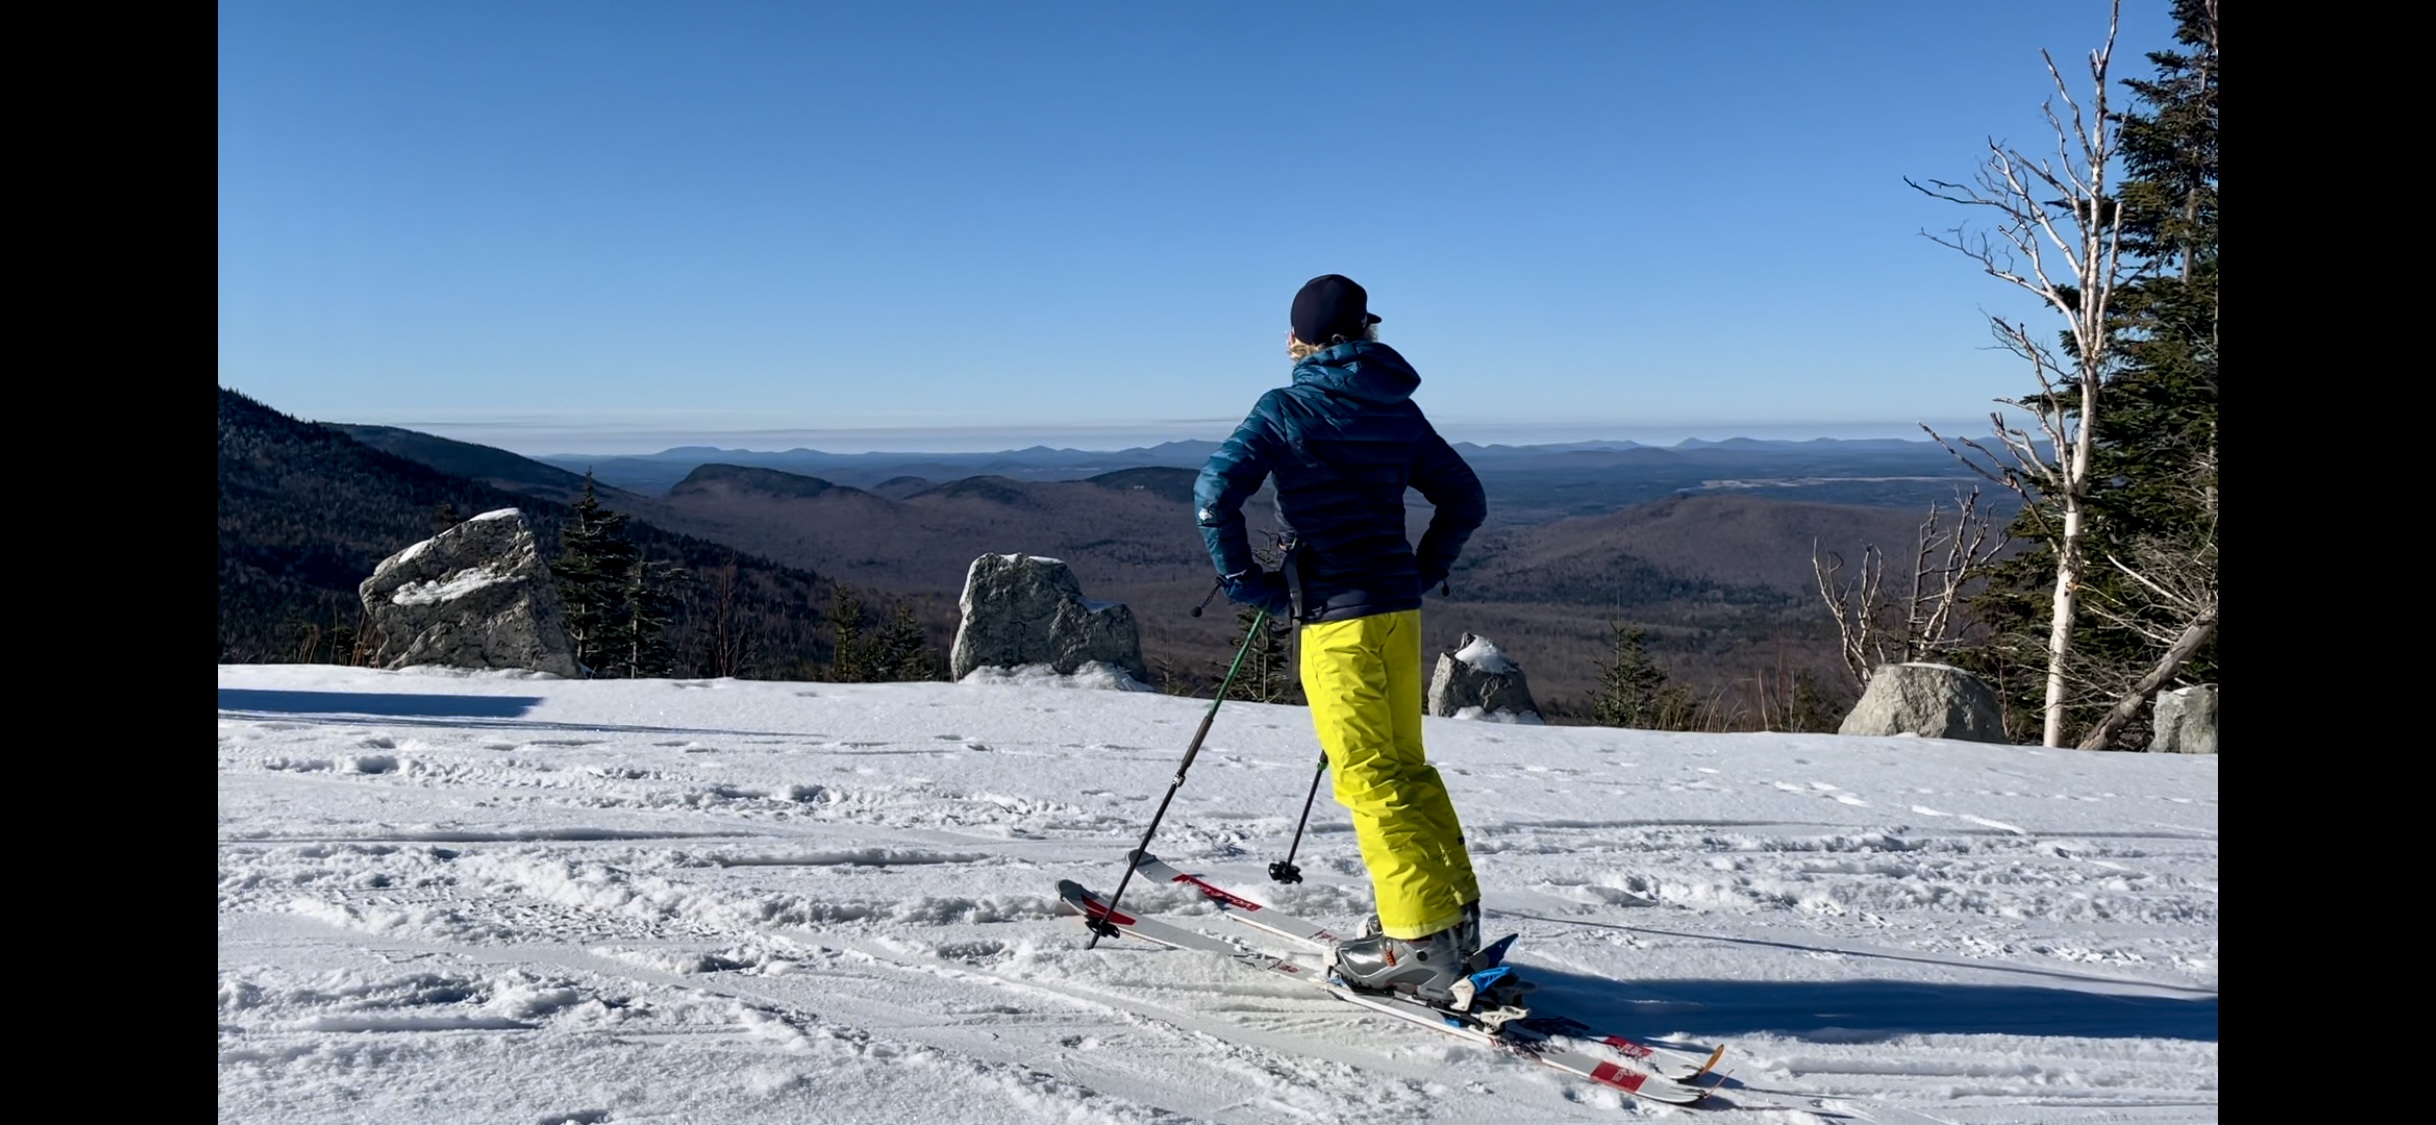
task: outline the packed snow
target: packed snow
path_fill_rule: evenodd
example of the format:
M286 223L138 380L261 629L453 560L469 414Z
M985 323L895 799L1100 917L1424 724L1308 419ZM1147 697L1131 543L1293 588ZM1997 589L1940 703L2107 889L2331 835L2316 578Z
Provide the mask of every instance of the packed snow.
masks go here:
M1545 719L1535 712L1519 712L1508 709L1488 710L1479 706L1460 707L1450 718L1458 720L1502 723L1524 725L1545 725Z
M975 668L962 679L963 684L976 686L1072 688L1131 691L1152 691L1153 687L1134 679L1123 667L1103 661L1089 661L1081 663L1073 673L1059 673L1053 665L1037 664L1004 668L992 667Z
M1586 1121L1648 1116L1722 1122L2180 1122L2218 1119L2218 761L2212 757L2104 754L1912 739L1682 734L1429 720L1428 743L1464 818L1492 934L1512 932L1539 1005L1689 1048L1728 1046L1717 1096L1696 1109L1645 1103L1208 956L1088 937L1054 894L1060 877L1111 890L1208 704L1154 693L1062 690L1038 682L842 685L727 681L602 681L301 666L222 666L218 671L218 1118L246 1122L1036 1122ZM1172 862L1291 912L1345 926L1367 912L1367 888L1344 814L1321 795L1295 886L1266 880L1290 840L1318 755L1305 710L1227 703L1152 847ZM1134 883L1128 905L1223 935L1254 937L1179 889Z

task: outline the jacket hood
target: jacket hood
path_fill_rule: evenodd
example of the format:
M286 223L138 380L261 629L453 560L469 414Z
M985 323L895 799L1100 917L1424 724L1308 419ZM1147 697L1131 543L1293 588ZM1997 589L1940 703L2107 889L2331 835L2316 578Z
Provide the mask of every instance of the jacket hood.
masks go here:
M1378 341L1355 341L1336 345L1307 357L1292 370L1295 385L1311 385L1330 392L1370 402L1392 404L1408 400L1420 384L1420 376L1398 352Z

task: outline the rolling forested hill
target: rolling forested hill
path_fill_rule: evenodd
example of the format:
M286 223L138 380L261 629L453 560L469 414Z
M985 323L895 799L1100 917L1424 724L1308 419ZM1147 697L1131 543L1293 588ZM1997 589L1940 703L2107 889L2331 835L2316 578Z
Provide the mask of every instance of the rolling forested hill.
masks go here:
M360 615L356 587L389 554L436 533L435 519L444 506L460 518L499 508L520 507L540 534L545 557L555 553L558 529L568 516L567 505L529 493L512 493L372 448L336 427L297 420L225 387L218 396L218 660L225 663L330 658L328 653L307 654L305 646L354 627ZM746 671L775 676L828 655L822 627L831 592L827 583L808 568L781 565L745 552L636 521L628 524L628 536L651 558L676 562L688 570L672 635L681 667L705 659L702 632L725 603L726 619L744 633Z

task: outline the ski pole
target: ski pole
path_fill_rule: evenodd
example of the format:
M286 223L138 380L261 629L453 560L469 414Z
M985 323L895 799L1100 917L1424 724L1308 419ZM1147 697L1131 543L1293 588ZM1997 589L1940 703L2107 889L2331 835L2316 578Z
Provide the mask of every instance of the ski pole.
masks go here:
M1254 639L1265 626L1267 611L1262 609L1257 612L1219 690L1194 735L1166 794L1154 814L1140 844L1128 856L1128 865L1108 903L1106 915L1088 923L1093 935L1085 948L1094 949L1100 937L1113 935L1118 931L1106 916L1114 914L1134 870L1152 839L1161 820L1182 784L1246 655Z
M1298 883L1303 880L1299 868L1292 862L1296 853L1315 799L1320 780L1327 768L1327 758L1323 751L1311 788L1286 859L1271 864L1268 871L1273 882L1288 884Z

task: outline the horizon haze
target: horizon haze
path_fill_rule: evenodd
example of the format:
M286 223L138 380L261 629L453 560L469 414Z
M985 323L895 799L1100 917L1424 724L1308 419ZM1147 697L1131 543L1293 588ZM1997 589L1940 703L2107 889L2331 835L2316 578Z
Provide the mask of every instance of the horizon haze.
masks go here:
M757 453L814 452L836 455L889 454L979 454L1039 448L1111 453L1181 441L1223 441L1241 419L1187 419L1089 425L1021 425L942 427L726 428L606 423L571 423L534 417L448 419L377 411L358 416L316 418L329 424L387 426L493 447L537 459L601 456L636 457L700 448ZM1476 425L1433 418L1433 424L1451 443L1484 446L1541 446L1609 442L1668 448L1690 443L1734 440L1795 441L1929 440L1916 421L1868 421L1783 424L1725 422L1680 424L1551 422ZM1927 420L1940 434L1978 436L1986 430L1986 418Z

